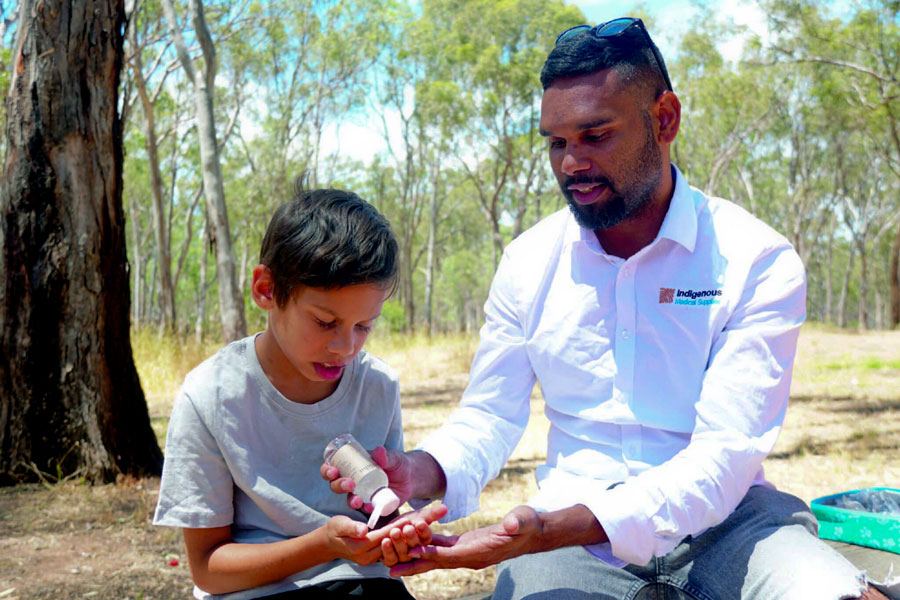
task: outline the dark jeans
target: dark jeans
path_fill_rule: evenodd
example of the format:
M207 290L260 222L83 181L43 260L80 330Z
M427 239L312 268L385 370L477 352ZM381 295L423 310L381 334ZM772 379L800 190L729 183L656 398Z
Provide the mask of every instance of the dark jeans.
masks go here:
M305 587L297 590L265 596L263 600L355 600L360 598L414 600L400 580L383 578L340 580Z

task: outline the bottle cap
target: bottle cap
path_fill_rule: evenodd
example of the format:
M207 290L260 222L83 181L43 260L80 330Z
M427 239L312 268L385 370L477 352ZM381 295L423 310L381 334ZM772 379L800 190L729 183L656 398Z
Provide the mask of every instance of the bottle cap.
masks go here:
M391 489L384 487L379 490L372 496L371 501L374 507L367 524L369 529L373 529L378 520L382 515L389 514L396 510L400 504L399 499Z

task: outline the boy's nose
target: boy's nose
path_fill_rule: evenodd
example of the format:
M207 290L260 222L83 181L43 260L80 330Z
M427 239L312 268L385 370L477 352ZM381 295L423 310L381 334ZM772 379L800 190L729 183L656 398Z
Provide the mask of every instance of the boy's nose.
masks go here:
M352 355L355 347L355 335L353 331L335 331L335 334L329 342L328 347L329 352L339 356L347 356Z

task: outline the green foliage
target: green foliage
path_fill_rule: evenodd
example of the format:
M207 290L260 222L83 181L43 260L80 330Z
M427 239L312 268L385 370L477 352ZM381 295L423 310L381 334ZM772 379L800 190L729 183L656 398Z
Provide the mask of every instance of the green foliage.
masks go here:
M541 93L538 74L558 32L585 21L579 10L558 0L377 0L303 0L298 3L215 1L204 3L217 51L216 103L222 163L235 257L246 290L265 227L274 209L290 198L294 177L307 172L307 184L356 190L389 218L401 248L401 279L396 298L386 305L381 327L386 333L428 328L435 332L476 328L500 250L519 232L564 205L547 164L544 140L537 133ZM782 232L798 249L808 268L810 317L849 325L886 323L889 260L900 214L900 93L896 77L900 47L896 3L865 2L841 8L808 0L764 0L771 35L763 40L702 10L679 39L677 52L665 58L683 108L681 128L671 156L693 185L734 200ZM209 241L203 242L206 205L193 203L202 181L191 90L180 69L163 75L174 58L156 0L143 3L135 21L142 60L153 90L164 82L153 102L167 204L165 217L174 270L184 251L176 293L179 330L186 335L202 317L205 331L217 331L216 265ZM141 308L135 322L143 326L156 323L155 259L143 111L126 80L125 181L129 257ZM382 134L386 148L365 164L324 150L336 127L363 124ZM265 317L245 294L250 331L265 327ZM738 37L747 40L739 59L722 51ZM653 15L637 10L654 32ZM9 75L0 70L0 91Z
M406 318L403 306L396 300L390 300L383 305L382 313L378 323L378 328L385 330L391 333L399 333L404 330L406 322Z

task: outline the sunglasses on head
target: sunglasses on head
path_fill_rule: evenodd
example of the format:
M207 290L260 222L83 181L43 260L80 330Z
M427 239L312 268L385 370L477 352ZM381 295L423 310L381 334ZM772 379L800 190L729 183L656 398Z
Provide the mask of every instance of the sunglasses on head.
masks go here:
M662 59L646 28L641 19L628 17L624 17L611 20L594 26L586 25L580 25L567 29L557 37L555 45L559 45L561 41L568 39L583 32L590 31L596 38L611 37L619 35L635 26L641 30L654 57L658 68L664 79L668 90L673 90L672 85Z

